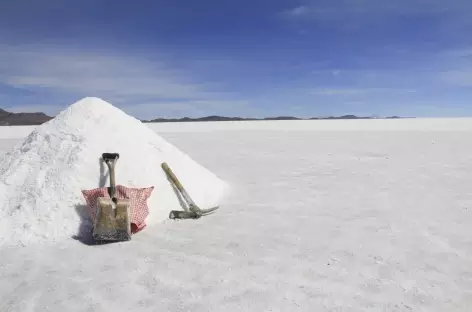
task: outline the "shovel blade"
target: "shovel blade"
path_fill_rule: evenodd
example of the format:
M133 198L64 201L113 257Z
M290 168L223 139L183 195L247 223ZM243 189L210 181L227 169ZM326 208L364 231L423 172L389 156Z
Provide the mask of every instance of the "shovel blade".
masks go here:
M126 241L131 239L130 205L129 199L117 199L116 203L110 198L99 197L97 203L97 211L92 235L95 240L102 241ZM112 208L115 204L115 209Z

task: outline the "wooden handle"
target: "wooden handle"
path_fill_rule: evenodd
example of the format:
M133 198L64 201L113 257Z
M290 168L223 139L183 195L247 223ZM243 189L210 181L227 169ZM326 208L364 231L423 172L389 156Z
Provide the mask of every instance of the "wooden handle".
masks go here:
M167 164L168 163L163 162L161 165L162 168L171 179L179 191L183 192L184 190L182 185L178 179L170 168Z

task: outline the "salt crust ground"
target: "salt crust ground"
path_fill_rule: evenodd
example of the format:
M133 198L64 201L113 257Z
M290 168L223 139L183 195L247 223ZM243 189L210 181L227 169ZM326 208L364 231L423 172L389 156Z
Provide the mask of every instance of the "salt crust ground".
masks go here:
M205 133L165 132L163 137L236 187L223 210L210 217L195 221L171 222L152 226L128 243L100 246L86 246L74 240L60 245L0 248L0 311L316 311L470 311L472 304L472 238L470 226L472 219L472 143L470 131L355 131L285 131L209 131Z

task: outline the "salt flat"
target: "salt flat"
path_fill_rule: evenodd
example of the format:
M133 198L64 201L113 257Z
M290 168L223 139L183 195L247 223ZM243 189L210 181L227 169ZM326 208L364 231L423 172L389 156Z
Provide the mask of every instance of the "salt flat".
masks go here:
M421 120L392 120L373 123L369 120L351 121L270 122L227 123L155 124L149 125L171 143L229 183L234 190L218 213L198 220L169 221L153 226L134 236L131 242L98 246L87 246L74 240L56 245L41 244L25 247L0 248L0 311L318 311L469 311L472 304L472 215L472 126L472 119ZM15 137L0 129L0 149L9 149Z

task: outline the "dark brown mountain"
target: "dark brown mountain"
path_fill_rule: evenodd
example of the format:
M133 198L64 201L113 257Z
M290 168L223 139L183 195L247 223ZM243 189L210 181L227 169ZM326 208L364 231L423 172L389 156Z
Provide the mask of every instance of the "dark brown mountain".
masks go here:
M153 122L151 123L158 122L194 122L217 121L246 121L269 120L301 120L301 118L289 116L271 117L266 117L262 119L258 118L231 117L219 116L214 115L210 116L196 118L192 118L186 117L178 119L172 119L161 118L150 120L143 120L143 122Z
M192 118L186 117L177 119L173 118L168 119L164 118L159 118L151 120L143 120L143 122L153 122L151 123L158 122L195 122L216 121L235 121L254 120L258 120L254 118L228 117L212 115L213 116L209 116L197 118Z
M329 117L315 117L307 119L290 116L267 117L263 118L224 117L224 116L210 115L205 117L195 118L186 117L182 118L159 118L151 120L142 120L142 122L147 123L172 122L197 122L220 121L239 121L276 120L319 120L342 119L372 119L375 117L360 117L353 115L347 115L336 117L331 116ZM47 115L41 112L27 113L13 113L0 109L0 126L12 126L35 125L39 125L52 119L53 117ZM388 119L395 118L404 118L406 117L390 116L392 117L384 117Z
M321 117L317 117L309 118L312 120L321 120L344 119L375 119L372 117L361 117L353 115L342 115L344 116L339 116Z
M382 117L361 117L353 115L344 115L342 116L318 117L306 118L302 118L290 116L269 117L261 118L250 118L234 117L214 116L210 116L198 118L193 118L187 117L176 119L171 119L161 118L150 120L143 120L143 122L155 123L156 122L187 122L220 121L246 121L251 120L255 121L264 120L270 121L268 120L327 120L350 119L383 119L402 118L406 118L396 116L380 118Z
M45 114L40 112L28 113L16 113L8 112L0 108L0 126L12 126L35 125L39 125L52 119L53 118Z
M267 117L263 119L265 120L301 120L301 118L289 116L280 116L278 117Z

